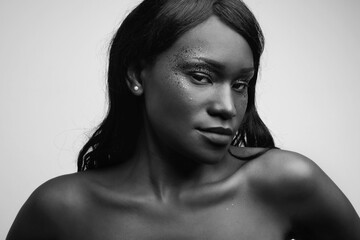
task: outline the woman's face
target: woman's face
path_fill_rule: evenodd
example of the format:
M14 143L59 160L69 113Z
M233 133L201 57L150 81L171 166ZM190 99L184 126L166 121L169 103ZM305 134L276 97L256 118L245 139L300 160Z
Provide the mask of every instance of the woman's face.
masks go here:
M158 56L152 64L144 68L141 74L145 100L146 120L150 129L154 133L155 141L165 148L188 159L209 164L216 164L224 157L231 142L243 118L247 105L248 98L247 91L247 86L254 74L254 69L252 52L248 44L243 37L220 21L217 17L214 16L184 34L167 50Z

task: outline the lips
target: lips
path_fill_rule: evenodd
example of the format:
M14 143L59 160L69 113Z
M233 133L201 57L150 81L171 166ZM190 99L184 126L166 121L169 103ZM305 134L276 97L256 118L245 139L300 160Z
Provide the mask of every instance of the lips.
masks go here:
M217 127L214 127L210 128L205 128L199 129L206 132L216 133L218 134L231 136L233 135L233 131L229 128Z
M233 136L233 131L229 128L217 127L214 127L210 128L204 128L198 129L199 133L208 141L216 145L226 145L231 141Z

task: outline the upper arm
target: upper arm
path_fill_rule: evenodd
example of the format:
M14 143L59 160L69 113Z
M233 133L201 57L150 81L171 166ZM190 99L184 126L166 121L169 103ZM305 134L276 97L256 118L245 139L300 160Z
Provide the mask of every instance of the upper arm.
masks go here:
M282 213L289 219L294 231L305 238L316 239L355 239L360 240L360 222L359 218L350 202L341 191L325 173L311 160L299 154L281 151L274 151L271 157L277 159L272 159L267 166L270 170L271 175L268 178L272 186L268 197L274 200Z
M6 240L39 239L59 239L59 237L64 230L64 225L70 222L80 205L79 200L80 193L76 183L77 182L76 178L69 176L63 176L51 180L38 187L31 195L22 207L17 215L13 224L11 227Z
M55 219L53 215L54 209L54 205L51 200L52 198L51 194L44 186L40 186L39 188L34 191L25 203L20 210L13 223L6 239L8 240L17 239L15 240L28 239L55 239L56 226Z
M310 160L304 157L302 157L303 164L306 165L309 170L307 175L300 182L306 182L308 185L304 192L305 194L300 202L296 202L291 212L294 225L298 227L298 231L304 235L308 235L314 238L321 239L345 239L349 240L354 239L360 240L360 220L355 210L347 198L330 178L314 163Z

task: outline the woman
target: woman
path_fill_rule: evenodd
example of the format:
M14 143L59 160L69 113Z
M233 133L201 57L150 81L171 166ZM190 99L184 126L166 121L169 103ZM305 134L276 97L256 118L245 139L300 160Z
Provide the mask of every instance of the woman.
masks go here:
M125 19L115 36L111 45L108 75L109 103L108 115L80 153L78 161L79 173L58 177L47 182L34 191L19 213L6 239L270 239L360 239L360 221L351 204L330 179L310 160L298 154L276 149L272 137L258 115L255 106L255 89L260 59L264 44L263 36L255 17L240 0L191 0L187 1L171 0L145 0Z

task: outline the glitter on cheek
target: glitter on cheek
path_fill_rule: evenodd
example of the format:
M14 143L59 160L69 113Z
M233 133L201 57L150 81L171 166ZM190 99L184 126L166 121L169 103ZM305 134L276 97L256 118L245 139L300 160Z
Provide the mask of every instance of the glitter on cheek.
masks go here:
M181 101L182 100L189 102L193 102L195 97L193 91L189 77L182 67L183 63L189 61L193 58L197 58L201 56L203 52L203 47L199 46L183 46L174 54L168 58L168 66L170 71L167 79L169 80L171 84L177 88L177 92L176 95L182 97Z
M176 95L180 94L183 98L187 98L188 100L192 100L192 98L190 94L191 92L189 79L187 79L188 77L185 73L184 74L178 66L178 64L172 64L167 78L169 82L169 84L175 87Z
M193 97L191 93L192 93L190 83L188 79L187 79L185 75L177 71L172 70L168 78L170 84L174 87L173 89L174 93L174 97L178 96L181 100L189 102L193 101Z

